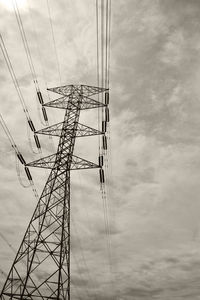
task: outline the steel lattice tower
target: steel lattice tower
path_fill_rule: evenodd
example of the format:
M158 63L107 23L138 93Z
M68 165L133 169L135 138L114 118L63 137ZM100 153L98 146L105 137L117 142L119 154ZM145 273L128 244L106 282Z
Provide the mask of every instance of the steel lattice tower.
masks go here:
M49 89L49 90L62 95L62 97L44 104L44 106L65 109L64 121L41 130L37 131L38 134L44 134L60 137L57 152L54 154L37 160L26 165L27 172L29 172L28 167L38 167L51 169L51 170L39 200L24 236L7 278L0 296L1 300L14 299L61 299L70 299L70 171L74 170L96 168L102 167L102 165L93 163L73 155L76 137L98 135L104 133L97 130L79 123L80 110L102 107L107 105L90 98L93 95L105 92L107 89L83 85L68 85Z

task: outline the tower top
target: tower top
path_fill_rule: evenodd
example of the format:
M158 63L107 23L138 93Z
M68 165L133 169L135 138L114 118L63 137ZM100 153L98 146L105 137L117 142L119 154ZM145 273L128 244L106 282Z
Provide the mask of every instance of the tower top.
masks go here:
M107 88L96 87L87 85L63 85L65 86L60 86L52 88L48 88L48 90L62 95L64 96L68 96L74 93L80 94L86 96L86 97L98 94L104 92L108 90Z

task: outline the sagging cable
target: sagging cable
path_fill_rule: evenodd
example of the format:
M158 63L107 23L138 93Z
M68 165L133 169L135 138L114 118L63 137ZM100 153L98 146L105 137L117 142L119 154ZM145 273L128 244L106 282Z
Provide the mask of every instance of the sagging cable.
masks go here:
M2 115L0 113L0 122L3 129L11 145L11 146L14 150L16 154L16 156L21 163L21 164L26 165L26 162L23 156L20 152L17 146L16 145L14 140L4 120Z
M10 74L17 92L20 102L22 106L23 111L25 114L27 122L31 130L32 131L34 132L35 131L35 127L32 121L30 116L24 99L17 79L12 66L5 44L1 35L0 36L0 47L1 49L6 63ZM31 150L35 153L32 148L31 146ZM28 139L29 141L29 137L28 135ZM29 144L30 146L30 143Z
M16 144L4 120L2 115L0 113L0 122L3 129L10 143L12 148L14 149L16 160L16 168L18 179L21 185L25 188L32 186L32 189L35 197L38 199L38 195L30 172L27 166L26 167L26 162L23 156L16 145ZM20 168L19 165L19 161L24 167L24 169L26 174L29 181L29 185L24 184L21 178Z
M35 87L37 95L39 102L42 106L43 103L43 100L42 93L41 93L37 77L32 58L31 53L26 35L23 24L22 20L16 0L13 0L13 6L15 13L15 15L18 25L22 40L23 44L26 54L32 77Z
M61 81L62 81L61 78L61 73L59 60L57 48L56 43L54 31L52 19L50 6L49 4L49 0L46 0L47 4L48 13L51 30L51 32L54 48L55 53L56 61L58 72L60 83L62 86Z

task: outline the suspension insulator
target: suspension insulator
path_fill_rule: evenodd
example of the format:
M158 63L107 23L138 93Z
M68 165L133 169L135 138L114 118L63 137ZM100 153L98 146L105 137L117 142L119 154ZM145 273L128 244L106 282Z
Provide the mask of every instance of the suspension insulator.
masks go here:
M18 151L17 156L21 163L25 165L26 163L26 162L23 157L21 153L19 152Z
M101 169L99 169L100 181L100 183L104 183L105 181L104 175L104 171L101 167Z
M105 133L107 128L107 126L106 121L102 121L102 132Z
M103 156L101 154L99 157L99 167L102 167L103 165Z
M29 181L32 181L32 177L28 168L28 167L25 166L25 170L27 177Z
M109 92L105 92L105 105L108 105L109 103Z
M109 113L109 109L107 106L105 109L105 118L106 122L109 122L110 120Z
M107 150L107 138L104 134L102 137L102 139L103 149L106 150Z
M42 111L44 119L47 123L48 120L47 113L46 114L46 110L43 106L42 109Z
M41 147L38 136L35 134L34 133L34 137L37 148L40 149Z
M37 93L38 99L41 105L43 105L44 101L43 103L43 98L41 92L39 90Z
M32 131L35 132L35 128L33 123L31 119L28 119L28 123Z

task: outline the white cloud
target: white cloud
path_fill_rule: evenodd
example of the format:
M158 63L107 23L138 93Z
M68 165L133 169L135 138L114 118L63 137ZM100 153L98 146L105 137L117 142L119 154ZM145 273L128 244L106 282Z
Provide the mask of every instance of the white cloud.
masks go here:
M108 201L111 226L112 257L114 280L114 288L110 283L110 275L104 225L103 205L98 185L99 179L96 171L84 172L79 176L73 172L72 199L72 214L76 224L72 226L72 244L75 257L72 257L72 274L74 299L78 299L75 290L91 299L97 294L97 299L111 299L114 292L123 300L159 298L163 300L174 299L198 299L198 283L199 215L199 177L200 173L199 140L199 121L198 58L199 44L193 26L200 24L195 12L200 8L193 0L189 6L179 6L180 1L156 2L144 1L119 1L113 4L112 29L111 114L112 174L110 181ZM95 6L89 1L57 2L49 1L52 9L52 17L63 81L68 84L82 80L89 84L96 84L95 50ZM19 187L14 171L14 159L9 151L10 146L1 132L1 192L0 231L17 250L36 203L30 191ZM41 58L39 59L29 10L20 10L39 78L41 90L45 89L41 61L44 69L48 86L59 85L54 52L45 2L31 0L32 14L36 27ZM3 35L15 70L26 101L37 128L41 126L38 116L35 93L23 48L13 13L3 8L0 20ZM1 110L14 137L27 161L35 160L28 148L25 127L25 121L19 101L5 65L1 56L1 77L3 81L1 92ZM6 241L1 239L0 260L0 268L8 272L14 254ZM77 143L79 155L95 161L97 157L96 140L90 143L83 140ZM46 176L40 171L32 170L38 189L42 189ZM62 111L48 109L51 122L60 121L63 116ZM41 137L45 155L51 151L49 140ZM85 266L80 247L82 247L89 272L96 283L92 284ZM185 24L184 19L187 14L193 15ZM92 125L96 123L94 116L90 115ZM85 115L82 120L86 123L89 115ZM43 91L45 100L49 100ZM1 287L4 281L1 277Z

